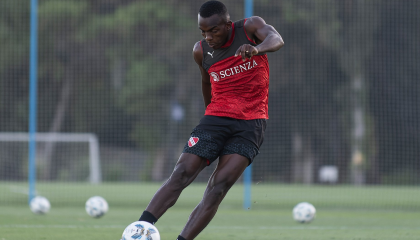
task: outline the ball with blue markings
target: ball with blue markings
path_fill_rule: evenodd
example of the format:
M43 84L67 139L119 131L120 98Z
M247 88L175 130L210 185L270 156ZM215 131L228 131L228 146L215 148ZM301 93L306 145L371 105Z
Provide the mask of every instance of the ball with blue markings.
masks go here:
M143 221L136 221L127 226L123 232L121 240L160 240L160 235L158 229L153 225L147 222Z
M97 196L95 196L90 198L86 201L85 208L85 209L89 216L96 218L100 218L101 217L106 213L107 213L109 207L107 202L103 197Z
M31 199L30 204L29 204L32 212L36 214L45 214L48 212L49 212L51 206L50 203L47 198L46 198L42 196L37 196Z
M293 208L293 216L294 220L300 223L309 223L313 221L315 217L316 213L316 211L315 207L311 204L307 202L302 202L298 204Z

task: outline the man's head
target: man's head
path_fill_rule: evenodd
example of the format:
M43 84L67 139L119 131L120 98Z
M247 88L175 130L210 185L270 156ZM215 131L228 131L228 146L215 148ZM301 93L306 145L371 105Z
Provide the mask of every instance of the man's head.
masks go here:
M228 40L229 33L231 29L231 24L230 17L226 7L224 4L218 1L208 1L201 6L198 15L198 24L203 36L210 47L217 49L224 45Z

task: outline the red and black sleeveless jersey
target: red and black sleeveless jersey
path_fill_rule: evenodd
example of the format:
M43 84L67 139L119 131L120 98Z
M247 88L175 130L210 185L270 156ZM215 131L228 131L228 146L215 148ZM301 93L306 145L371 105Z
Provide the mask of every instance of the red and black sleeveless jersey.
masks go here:
M241 56L234 56L239 47L244 44L249 44L254 46L258 45L247 36L244 26L246 19L232 23L232 33L231 37L225 45L218 49L210 48L204 39L200 42L203 52L203 59L202 66L209 74L212 87L212 96L211 103L206 107L205 115L209 115L234 118L246 120L259 119L268 119L268 103L269 81L269 66L266 54L256 55L249 59L243 62Z

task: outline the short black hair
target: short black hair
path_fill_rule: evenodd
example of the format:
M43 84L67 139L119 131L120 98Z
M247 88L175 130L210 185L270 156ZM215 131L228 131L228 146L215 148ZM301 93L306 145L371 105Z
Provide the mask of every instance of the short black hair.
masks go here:
M215 14L216 14L226 19L228 18L226 18L229 14L226 7L222 2L213 0L212 1L208 1L203 4L200 8L199 13L201 17L206 18L213 16Z

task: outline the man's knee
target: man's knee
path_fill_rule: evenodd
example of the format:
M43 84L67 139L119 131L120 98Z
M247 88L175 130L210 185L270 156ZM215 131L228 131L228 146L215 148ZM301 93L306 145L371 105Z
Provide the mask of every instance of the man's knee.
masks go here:
M228 181L224 181L220 182L216 183L218 184L213 184L209 185L207 190L204 196L205 201L204 202L211 205L220 203L226 195L230 188L232 187L233 183Z
M210 202L214 201L217 202L222 200L230 189L235 183L237 179L238 178L234 175L229 174L225 171L216 171L215 173L210 180L207 187L204 198L207 198Z
M177 165L172 174L170 178L171 182L175 183L175 184L183 186L184 185L188 183L192 176L194 176L194 172L187 168L184 164L179 164L181 165Z
M185 162L179 162L175 167L175 168L170 177L169 182L173 185L178 186L182 188L184 188L190 184L195 178L202 169L202 168L199 164L198 166L189 164Z

